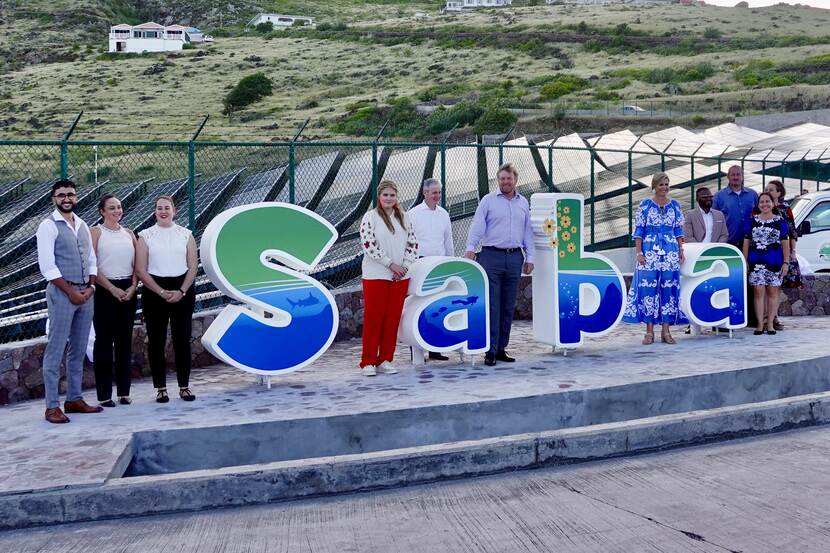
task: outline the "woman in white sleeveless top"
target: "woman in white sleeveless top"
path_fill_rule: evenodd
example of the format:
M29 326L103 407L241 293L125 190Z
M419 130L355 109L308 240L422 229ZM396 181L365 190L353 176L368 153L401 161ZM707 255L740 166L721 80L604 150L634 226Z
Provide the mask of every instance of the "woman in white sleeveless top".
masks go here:
M163 403L169 401L166 386L166 372L165 349L168 325L171 332L180 398L190 402L196 398L189 388L189 378L191 367L191 343L192 319L195 303L194 281L197 273L197 247L191 232L173 222L176 212L173 198L169 196L158 196L155 206L156 225L140 232L137 246L136 271L144 285L142 295L142 308L148 336L148 354L154 385L157 389L156 402Z
M97 205L104 222L91 228L92 243L98 260L93 324L95 329L93 360L98 400L103 407L116 407L112 397L113 372L120 404L130 405L131 365L131 350L136 307L136 296L137 278L134 271L135 251L135 237L133 232L119 225L123 212L120 200L114 194L104 194Z

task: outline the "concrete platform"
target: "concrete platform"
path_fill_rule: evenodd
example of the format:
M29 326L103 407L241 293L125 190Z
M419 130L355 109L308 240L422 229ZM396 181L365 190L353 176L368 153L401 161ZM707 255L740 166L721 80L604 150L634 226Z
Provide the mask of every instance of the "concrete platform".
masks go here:
M43 421L43 403L37 400L0 409L0 528L270 501L292 497L407 483L622 454L745 433L761 432L825 422L830 388L829 319L802 317L785 320L788 329L775 336L754 336L747 330L727 335L685 336L676 329L677 345L640 345L642 328L624 325L612 336L587 342L586 347L565 357L531 340L530 323L517 323L511 350L521 361L489 367L445 362L416 367L404 362L409 352L398 351L400 374L365 378L356 371L360 345L357 341L336 344L314 365L275 381L269 391L251 376L225 366L194 371L192 387L199 399L189 404L175 398L167 405L155 404L151 381L134 383L134 404L93 415L74 415L70 425L53 426ZM244 473L253 479L238 478L236 487L217 484ZM684 413L711 409L698 420ZM628 427L608 427L628 421Z

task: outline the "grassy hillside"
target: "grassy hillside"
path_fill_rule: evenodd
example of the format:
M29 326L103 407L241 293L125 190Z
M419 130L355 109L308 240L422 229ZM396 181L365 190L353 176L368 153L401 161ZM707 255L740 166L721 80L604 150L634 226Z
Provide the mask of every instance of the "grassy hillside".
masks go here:
M0 138L57 138L78 110L85 110L78 137L183 139L193 131L202 113L211 115L204 137L264 140L288 136L308 117L310 136L374 134L386 119L391 121L387 134L416 138L439 133L457 124L476 130L497 130L511 125L503 110L524 108L528 117L557 115L556 104L595 109L620 101L698 111L718 117L751 110L826 107L830 85L830 10L785 6L757 9L668 6L637 8L622 6L523 6L440 17L434 2L343 0L299 2L261 1L113 0L21 0L0 15L12 32L0 34L0 54L15 62L5 64L0 85ZM110 23L147 20L195 24L217 35L216 43L175 54L117 58L102 57ZM222 98L243 76L262 71L274 81L274 94L237 113L232 120L222 114ZM317 17L317 28L259 34L243 27L258 8ZM414 104L429 101L463 101L462 106L427 118L415 115ZM21 54L26 36L37 54ZM540 126L520 119L528 128Z

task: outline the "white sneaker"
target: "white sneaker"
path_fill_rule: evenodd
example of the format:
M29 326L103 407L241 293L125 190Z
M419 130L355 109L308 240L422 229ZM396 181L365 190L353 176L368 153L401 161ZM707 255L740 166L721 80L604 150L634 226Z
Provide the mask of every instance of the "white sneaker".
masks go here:
M382 373L389 374L397 374L398 370L388 361L384 361L377 367L377 371Z
M376 371L376 367L372 365L367 365L361 369L361 374L368 377L372 376L376 376L377 372Z

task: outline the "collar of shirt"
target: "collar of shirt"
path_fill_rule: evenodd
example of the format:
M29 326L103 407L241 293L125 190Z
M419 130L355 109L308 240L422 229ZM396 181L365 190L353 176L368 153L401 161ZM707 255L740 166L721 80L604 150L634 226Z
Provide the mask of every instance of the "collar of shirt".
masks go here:
M58 221L65 221L65 219L59 210L57 208L53 210L52 215L53 220ZM73 225L76 226L79 220L73 211L72 215Z
M497 191L496 192L496 197L500 196L504 198L509 201L512 201L517 199L521 197L521 196L518 192L514 190L514 193L512 198L507 198L507 196L499 190Z

